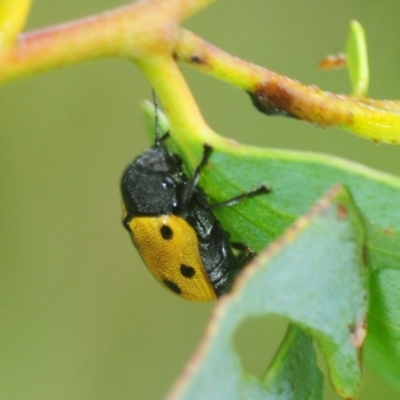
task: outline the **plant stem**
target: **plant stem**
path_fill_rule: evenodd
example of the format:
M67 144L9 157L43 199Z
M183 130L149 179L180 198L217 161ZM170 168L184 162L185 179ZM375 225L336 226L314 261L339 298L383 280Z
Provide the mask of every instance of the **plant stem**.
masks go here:
M83 19L20 35L15 46L0 53L0 84L41 72L63 67L77 63L103 57L127 57L135 60L153 55L158 55L162 52L171 54L178 32L179 23L215 0L144 0L107 12Z
M203 140L219 141L211 130L207 127L188 88L176 64L176 60L186 62L207 73L239 87L249 93L258 109L267 114L281 114L325 126L340 127L373 141L395 144L400 144L400 102L380 101L325 92L314 86L308 86L230 55L204 41L192 33L181 29L179 23L215 0L142 0L123 7L87 18L21 35L14 46L4 48L0 55L0 84L20 78L85 61L106 57L124 57L135 61L159 94L171 122L171 126L178 134L184 130L194 136L202 135Z
M189 31L182 30L179 43L175 50L177 59L187 63L200 70L227 82L246 91L259 102L258 107L268 114L282 114L317 124L325 127L330 126L340 127L373 141L394 144L400 144L400 102L396 101L375 100L325 92L314 86L308 86L287 77L279 75L265 68L260 67L230 55L205 41Z

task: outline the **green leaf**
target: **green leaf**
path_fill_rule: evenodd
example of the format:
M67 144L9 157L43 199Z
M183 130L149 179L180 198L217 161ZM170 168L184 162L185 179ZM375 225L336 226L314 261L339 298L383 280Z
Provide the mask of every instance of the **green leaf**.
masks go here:
M369 266L373 271L394 270L400 275L400 215L398 208L400 201L400 180L393 176L375 171L364 166L332 157L306 153L236 147L232 147L216 153L212 159L209 173L202 183L209 193L219 201L264 183L269 185L273 191L271 195L253 199L235 207L218 210L218 217L235 240L249 244L257 251L262 250L266 244L278 238L286 227L299 215L305 212L320 195L338 181L350 190L357 206L362 213L367 235L366 253ZM387 381L400 391L399 385L394 382L400 382L400 350L396 333L400 323L400 313L387 313L387 307L395 308L397 303L393 293L380 290L372 293L374 306L373 313L381 317L374 322L375 326L369 337L377 339L368 341L367 346L368 352L376 356L365 358L369 365ZM374 272L370 278L372 288L380 287L379 274ZM400 292L400 278L394 281L395 289ZM379 364L385 368L377 368L375 361L379 355ZM386 341L382 345L382 336Z
M330 376L336 391L346 398L352 397L357 393L361 378L359 354L367 308L367 287L366 270L363 264L363 229L359 214L347 192L341 186L336 186L304 217L291 227L280 240L274 243L251 264L238 279L231 293L222 299L218 304L200 349L172 395L175 399L314 399L321 398L321 379L315 364L315 358L309 346L300 335L292 332L288 333L287 342L294 341L294 334L299 342L292 349L285 342L263 382L242 371L240 361L232 347L232 339L238 326L249 316L278 315L286 317L317 341L325 357L330 370ZM304 369L302 363L298 363L299 356L305 349ZM290 365L296 359L296 364Z
M387 313L388 307L395 308L397 303L392 291L376 290L382 286L379 271L384 270L394 270L400 274L400 214L398 210L400 202L400 179L358 164L329 156L316 154L254 148L228 142L223 147L218 143L210 143L214 148L214 152L201 180L201 186L205 189L211 200L219 202L264 184L272 188L272 194L247 200L236 206L216 210L216 214L226 230L230 232L232 240L248 244L258 252L262 251L267 245L281 236L286 229L332 186L338 183L343 184L351 193L355 202L363 217L367 240L365 251L370 269L375 272L370 277L372 290L373 306L371 310L379 319L371 315L371 332L368 337L366 361L384 378L400 390L394 382L400 381L400 349L398 344L396 331L400 324L400 313ZM202 143L196 143L190 135L185 146L185 153L180 154L185 160L200 159L202 150ZM375 368L377 357L381 358L378 365L385 365L381 368ZM396 288L400 285L398 279L393 281ZM383 334L385 338L385 344L380 341Z
M374 273L371 288L371 305L368 323L368 333L366 345L366 359L368 363L373 369L384 377L386 381L394 387L400 392L400 381L399 377L400 365L400 270L382 269Z
M264 380L264 385L269 388L270 397L277 399L284 399L315 400L322 399L323 385L323 375L316 365L316 355L311 339L299 329L292 325L288 330L287 334L271 366L268 370Z
M367 47L364 29L358 21L354 20L350 23L349 35L347 39L346 52L347 65L353 89L353 95L360 97L366 96L367 94L369 82L369 69L368 62Z

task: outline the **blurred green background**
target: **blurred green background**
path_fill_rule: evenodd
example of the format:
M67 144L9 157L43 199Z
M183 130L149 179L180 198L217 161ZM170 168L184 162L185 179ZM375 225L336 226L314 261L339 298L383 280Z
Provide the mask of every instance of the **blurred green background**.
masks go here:
M169 294L159 286L144 267L121 224L119 181L123 169L130 160L148 146L139 109L139 101L150 96L149 85L134 66L126 60L102 60L52 72L0 88L0 167L1 173L0 244L0 400L64 400L159 399L166 393L195 349L214 305L187 303ZM317 67L318 61L329 53L342 52L350 19L356 18L364 25L368 38L371 73L370 96L376 98L400 98L399 70L400 4L398 0L273 1L259 0L221 0L187 22L185 26L211 42L233 54L309 84L315 84L326 90L348 93L350 89L346 71L321 72ZM188 68L182 67L209 124L222 134L249 144L330 153L400 176L399 147L378 146L336 129L324 129L305 123L282 118L267 118L253 109L246 95L227 85ZM246 369L260 376L284 333L285 321L270 318L248 322L235 338ZM55 1L35 0L27 29L34 29L108 9L124 3L116 0ZM367 369L360 398L365 400L378 398L396 399L400 397ZM335 399L327 383L326 398Z

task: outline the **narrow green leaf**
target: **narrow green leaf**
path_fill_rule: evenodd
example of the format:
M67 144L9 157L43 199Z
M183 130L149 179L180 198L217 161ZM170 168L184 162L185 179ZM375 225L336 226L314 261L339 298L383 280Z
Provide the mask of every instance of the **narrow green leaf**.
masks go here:
M369 69L368 62L367 47L364 29L358 21L354 20L350 23L349 35L347 39L346 52L347 65L353 90L353 96L363 97L367 95L369 80Z
M242 372L240 361L232 347L232 339L236 329L247 317L273 314L285 317L316 339L326 359L334 387L345 398L353 397L357 392L361 378L359 355L367 309L367 287L366 270L363 264L363 229L358 212L346 190L337 186L326 195L309 213L290 228L282 238L271 245L256 261L246 268L231 292L218 304L201 348L170 398L185 399L317 399L320 394L320 379L315 364L312 369L308 364L305 372L302 365L290 366L286 363L298 358L298 349L290 350L284 345L280 352L294 352L283 361L282 355L275 358L275 363L263 382ZM308 363L314 356L307 351Z

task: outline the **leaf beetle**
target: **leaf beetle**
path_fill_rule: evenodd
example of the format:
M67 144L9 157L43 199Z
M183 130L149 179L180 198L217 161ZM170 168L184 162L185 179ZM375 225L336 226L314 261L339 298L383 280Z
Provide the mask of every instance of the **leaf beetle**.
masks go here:
M154 146L141 154L128 165L121 178L121 188L124 212L123 225L130 232L134 244L151 273L163 286L184 299L194 301L206 301L215 299L229 291L235 278L246 262L255 256L248 246L230 242L229 236L215 216L212 210L224 206L231 206L251 197L269 193L270 189L263 185L256 189L214 205L210 204L205 193L198 183L202 170L206 165L212 153L212 148L208 145L204 145L203 156L192 177L188 176L183 169L183 161L178 155L169 151L165 143L168 138L168 133L160 136L157 105L155 101L156 113L156 137ZM240 250L238 255L234 253L234 248Z

